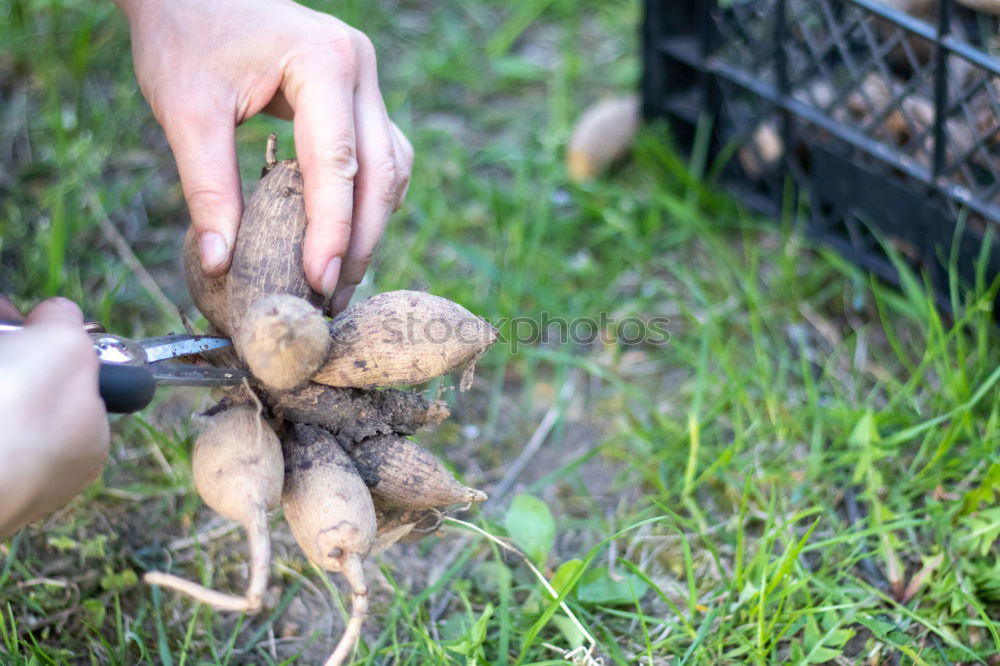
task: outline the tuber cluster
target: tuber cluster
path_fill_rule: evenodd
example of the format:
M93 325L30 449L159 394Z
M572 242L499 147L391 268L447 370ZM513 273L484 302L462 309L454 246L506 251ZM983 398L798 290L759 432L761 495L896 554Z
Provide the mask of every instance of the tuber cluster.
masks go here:
M206 354L207 362L248 368L255 381L225 392L220 402L202 417L203 429L196 441L192 461L195 489L213 510L245 526L250 552L249 580L243 597L219 592L167 573L147 572L145 581L171 588L223 610L254 612L261 610L271 558L267 514L280 503L295 539L311 563L345 577L353 594L351 618L327 665L342 664L357 643L368 604L362 560L395 544L433 530L446 507L485 501L485 492L462 485L431 452L407 438L423 426L439 423L449 415L445 404L393 386L417 384L464 367L461 389L469 388L474 364L494 342L498 333L489 323L449 300L415 291L386 292L361 301L329 320L320 308L323 299L310 288L303 273L301 248L306 223L302 194L302 175L295 160L276 161L274 135L269 139L264 173L245 209L229 273L219 278L203 274L192 232L185 239L185 274L194 302L215 330L232 338L236 352Z

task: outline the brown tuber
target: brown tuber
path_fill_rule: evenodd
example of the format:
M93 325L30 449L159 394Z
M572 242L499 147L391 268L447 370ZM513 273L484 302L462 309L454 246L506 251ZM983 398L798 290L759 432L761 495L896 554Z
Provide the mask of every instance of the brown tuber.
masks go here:
M234 341L254 376L267 386L276 389L292 389L307 382L325 360L329 339L327 323L320 311L303 299L287 294L274 294L260 299L249 308L239 325Z
M738 151L738 158L743 169L752 177L756 177L767 171L779 162L784 153L785 147L774 122L770 120L765 120L758 125L746 144Z
M248 310L263 297L275 294L289 294L301 298L318 307L322 304L322 297L310 288L302 266L303 258L302 248L306 226L302 175L296 160L273 161L276 136L271 135L268 142L268 160L264 174L244 208L229 270L224 276L208 277L202 269L199 257L197 239L193 229L189 229L185 238L184 251L185 276L195 304L209 322L225 335L234 335Z
M461 367L467 367L461 383L463 391L471 385L472 369L476 360L484 354L497 338L497 330L488 322L449 300L426 293L414 291L393 291L375 295L353 305L337 316L330 322L331 342L328 360L314 377L312 381L333 386L366 388L370 387L418 384L440 376Z
M355 445L349 452L361 477L368 486L378 507L406 509L427 509L459 504L480 503L488 498L483 491L461 485L432 453L418 444L397 435L386 435L365 440Z
M281 497L284 469L281 447L277 436L252 405L244 403L212 416L195 442L192 463L195 488L208 506L223 516L240 523L247 530L251 561L248 587L244 599L214 591L173 575L151 571L144 578L147 583L173 588L222 610L255 612L261 609L270 563L270 539L266 512L278 505Z
M367 590L360 561L368 554L374 540L376 529L376 518L371 496L353 463L332 434L318 427L296 424L283 442L285 458L285 479L282 502L286 519L297 542L309 560L325 570L343 573L352 589L352 612L343 636L327 662L329 666L342 663L357 642L367 608Z
M232 335L247 310L262 297L273 294L290 294L306 300L316 306L322 305L322 297L311 289L304 272L302 248L306 226L302 174L296 160L286 160L267 164L264 175L258 184L245 208L234 250L227 283L227 323L220 328Z
M639 127L640 117L640 104L637 96L627 96L602 101L588 108L578 120L568 144L566 156L567 171L571 181L579 183L595 177L627 152Z

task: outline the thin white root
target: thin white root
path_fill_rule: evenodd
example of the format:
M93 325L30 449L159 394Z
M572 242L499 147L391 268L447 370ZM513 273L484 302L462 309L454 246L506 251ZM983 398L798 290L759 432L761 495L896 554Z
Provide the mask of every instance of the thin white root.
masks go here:
M360 637L363 623L368 610L368 593L360 558L355 554L345 559L344 566L341 572L347 580L352 590L352 610L344 632L334 651L323 666L341 666L355 647Z
M266 511L261 509L253 521L246 526L250 555L250 562L249 579L246 594L246 601L251 613L259 611L263 606L263 599L269 576L271 561L271 546Z
M162 572L153 571L145 574L143 578L145 583L172 589L219 610L251 613L256 611L247 599L216 591L175 575Z

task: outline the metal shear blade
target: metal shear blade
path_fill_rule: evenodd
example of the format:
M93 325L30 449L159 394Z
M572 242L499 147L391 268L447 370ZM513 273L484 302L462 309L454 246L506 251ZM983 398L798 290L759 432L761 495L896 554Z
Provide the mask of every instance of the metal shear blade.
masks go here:
M158 363L150 367L156 383L162 385L193 386L219 386L240 384L244 378L250 376L244 371L235 369L206 366L198 366L176 363Z
M181 363L167 363L163 361L183 356L192 355L232 346L229 338L214 336L169 335L144 339L137 341L145 353L146 361L150 368L157 384L183 386L214 386L239 384L249 375L244 371L232 368L190 365Z
M147 363L153 363L182 356L198 354L216 349L227 347L232 344L229 338L215 336L167 335L158 337L146 338L138 341L144 350Z
M183 386L214 386L239 384L249 374L244 371L232 368L223 368L164 362L179 357L197 354L230 346L231 339L217 336L169 335L135 340L107 333L92 333L91 338L102 362L117 365L146 366L157 384Z

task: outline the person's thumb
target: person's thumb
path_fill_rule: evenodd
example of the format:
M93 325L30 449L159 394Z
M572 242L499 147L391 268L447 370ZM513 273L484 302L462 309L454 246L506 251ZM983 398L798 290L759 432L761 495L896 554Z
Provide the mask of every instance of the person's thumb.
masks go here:
M3 318L14 321L18 321L23 320L23 315L20 311L7 297L0 295L0 318Z
M83 316L79 307L70 300L60 297L56 297L42 302L33 308L25 320L24 327L45 326L72 326L80 329L82 335Z
M195 113L187 111L164 118L164 127L175 158L193 226L197 234L202 267L208 275L220 275L228 270L242 213L242 196L235 144L235 128L231 114L220 112Z

